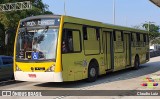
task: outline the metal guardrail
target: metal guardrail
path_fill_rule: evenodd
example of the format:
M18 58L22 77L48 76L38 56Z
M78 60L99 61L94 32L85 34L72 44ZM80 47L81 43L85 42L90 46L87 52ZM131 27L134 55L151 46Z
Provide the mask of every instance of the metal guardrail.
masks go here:
M154 52L150 52L150 58L160 56L160 51L152 51Z

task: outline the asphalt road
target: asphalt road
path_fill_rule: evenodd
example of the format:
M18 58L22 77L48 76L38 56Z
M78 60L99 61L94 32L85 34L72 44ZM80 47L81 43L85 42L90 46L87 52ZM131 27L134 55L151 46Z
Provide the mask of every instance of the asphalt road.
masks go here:
M149 62L145 64L141 65L139 70L135 70L129 69L107 74L99 77L97 81L92 83L89 83L84 80L80 81L73 82L53 83L44 83L26 82L20 82L6 81L0 82L0 90L160 90L160 85L159 86L153 87L142 86L143 83L146 82L145 79L147 77L154 77L158 75L160 75L160 57L154 57L156 58L151 58L150 62ZM31 98L36 99L34 98L45 99L87 99L91 99L89 98L96 99L135 99L135 96L92 96L52 96L50 97L0 97L0 99L26 99ZM136 96L136 99L153 99L153 97L151 96ZM154 99L160 99L160 97L156 96L154 96ZM131 92L127 93L132 95L132 93ZM160 81L159 80L159 85L160 83Z

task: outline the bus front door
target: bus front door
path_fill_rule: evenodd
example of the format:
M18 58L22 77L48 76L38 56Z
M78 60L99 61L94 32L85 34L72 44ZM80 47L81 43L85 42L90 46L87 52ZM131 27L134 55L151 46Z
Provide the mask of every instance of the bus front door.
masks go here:
M111 63L112 65L111 60L112 60L111 57L111 52L112 54L111 50L112 52L111 47L111 32L104 31L103 34L103 43L104 41L103 45L104 47L103 46L104 50L104 62L106 67L106 71L113 69L110 67L112 66Z

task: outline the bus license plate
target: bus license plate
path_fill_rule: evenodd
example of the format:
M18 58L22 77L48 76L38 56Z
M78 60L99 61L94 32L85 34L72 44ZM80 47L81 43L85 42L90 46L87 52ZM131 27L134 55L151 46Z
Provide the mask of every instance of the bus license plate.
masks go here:
M36 78L36 74L29 74L27 75L31 78Z

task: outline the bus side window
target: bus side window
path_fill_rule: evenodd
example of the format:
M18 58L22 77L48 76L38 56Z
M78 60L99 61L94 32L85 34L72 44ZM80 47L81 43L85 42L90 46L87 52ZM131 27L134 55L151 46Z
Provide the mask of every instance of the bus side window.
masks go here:
M88 40L87 31L87 27L85 25L83 28L83 38L84 40Z
M140 34L138 33L136 33L137 42L140 42Z
M135 42L136 40L136 33L132 33L132 41Z
M100 32L99 28L96 28L96 36L97 40L100 40Z
M143 42L144 42L143 34L140 34L140 41Z
M136 39L137 43L137 46L140 47L141 45L141 41L140 43L141 39L140 33L136 33L136 37L137 41Z
M148 41L147 42L149 43L149 35L147 35L147 39Z
M113 33L114 41L116 41L116 35L114 30Z
M123 32L119 31L115 31L115 35L114 33L115 37L115 41L123 41Z
M63 30L62 43L62 53L73 53L81 51L80 40L80 32L77 30L65 29Z
M83 39L86 40L98 40L99 42L100 38L100 29L95 27L90 27L84 26L83 29Z
M92 40L96 41L97 39L97 34L99 33L96 33L96 28L88 27L87 28L87 37L89 41Z
M146 34L143 34L143 41L146 42Z
M149 43L149 35L146 35L146 41L148 45Z
M115 50L113 51L118 52L123 52L124 50L124 40L123 35L124 37L123 32L124 31L116 30L113 32L114 40L114 48Z
M131 32L131 42L133 42L133 34Z

